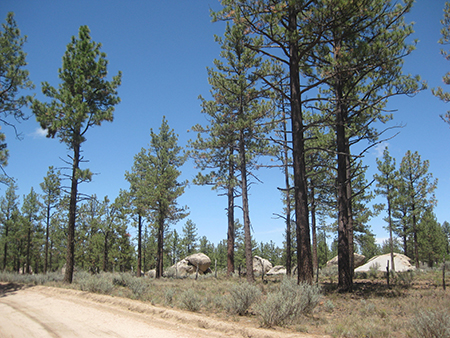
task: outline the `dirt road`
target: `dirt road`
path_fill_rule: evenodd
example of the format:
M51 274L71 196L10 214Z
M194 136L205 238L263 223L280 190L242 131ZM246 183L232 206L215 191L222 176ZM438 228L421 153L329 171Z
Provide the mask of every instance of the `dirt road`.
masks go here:
M167 338L184 337L188 338L225 337L256 337L273 338L277 337L304 338L314 336L279 332L254 328L245 327L235 323L226 322L204 317L200 315L156 307L146 303L115 297L92 294L80 291L39 286L23 287L10 283L0 285L0 337L28 338L59 337L160 337Z

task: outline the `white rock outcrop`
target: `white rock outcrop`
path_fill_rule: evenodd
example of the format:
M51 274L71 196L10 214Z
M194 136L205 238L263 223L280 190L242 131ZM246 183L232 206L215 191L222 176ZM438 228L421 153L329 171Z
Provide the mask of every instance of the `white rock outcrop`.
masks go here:
M264 274L265 274L273 268L273 265L266 259L262 258L258 256L254 256L253 259L253 272L257 274L262 274L264 270Z
M167 270L163 273L165 277L174 277L183 278L187 277L192 274L195 274L197 270L197 265L199 274L203 274L211 272L210 267L211 263L211 259L206 255L202 253L196 253L185 258L173 265Z
M209 269L211 264L211 259L206 255L202 253L197 253L189 256L185 258L189 265L192 265L194 268L194 272L196 271L196 267L198 266L199 272L204 273L208 272Z
M390 269L392 269L391 262L391 258L390 253L387 254L376 256L372 258L365 264L355 269L355 272L368 272L372 266L372 268L377 268L378 271L386 271L387 264L388 260L389 262ZM406 271L415 270L415 266L411 264L411 260L407 256L398 253L394 253L394 263L396 272L402 272Z
M363 255L358 254L354 253L354 267L356 268L363 265L365 261L366 257ZM330 267L331 266L338 266L338 256L336 256L327 262L326 266Z
M266 273L267 276L278 275L286 275L286 269L285 267L281 265L276 265L278 266L275 266Z

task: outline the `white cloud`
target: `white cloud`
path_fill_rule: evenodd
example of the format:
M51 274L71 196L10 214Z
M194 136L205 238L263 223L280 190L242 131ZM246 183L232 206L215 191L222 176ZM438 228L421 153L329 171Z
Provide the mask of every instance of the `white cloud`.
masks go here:
M40 127L36 128L34 132L30 134L34 137L32 138L41 138L46 137L47 133L47 130L45 129L41 129L43 128Z
M382 243L389 240L389 238L388 237L384 237L378 238L378 236L375 240L375 243L379 245L380 245L384 244Z
M383 142L378 144L373 148L373 152L377 158L381 158L383 155L383 150L389 146L389 143L387 142Z

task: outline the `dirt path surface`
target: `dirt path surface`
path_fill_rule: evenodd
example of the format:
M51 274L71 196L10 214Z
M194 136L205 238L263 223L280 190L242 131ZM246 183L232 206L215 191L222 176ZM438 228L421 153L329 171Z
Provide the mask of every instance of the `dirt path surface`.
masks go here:
M122 298L93 294L74 290L54 288L41 286L23 287L11 283L7 284L3 283L0 287L0 338L7 337L25 337L29 338L54 337L134 337L182 338L231 337L276 338L280 337L299 338L317 338L318 336L305 335L246 327L240 323L233 323L219 320L191 313L158 307L145 303Z

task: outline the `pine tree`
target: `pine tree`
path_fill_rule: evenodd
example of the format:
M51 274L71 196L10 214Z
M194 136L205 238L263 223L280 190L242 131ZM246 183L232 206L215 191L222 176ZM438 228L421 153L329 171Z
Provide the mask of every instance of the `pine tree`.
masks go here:
M10 256L11 256L7 249L9 248L8 244L17 245L12 239L11 237L14 225L17 220L19 212L19 201L18 203L19 196L15 195L18 188L14 181L10 178L8 187L5 193L5 196L0 198L0 212L1 232L2 254L2 269L4 272L7 268L7 263L11 261Z
M52 99L51 103L43 103L37 100L33 100L32 109L42 128L47 130L47 137L53 137L58 136L61 142L65 143L73 151L72 160L71 186L69 212L67 251L67 261L64 279L65 283L71 283L73 279L75 228L77 209L78 183L90 180L91 173L88 169L80 170L80 163L83 159L81 155L81 146L86 140L86 133L92 127L100 125L104 121L113 121L114 106L120 102L116 90L121 82L121 72L110 81L106 80L107 72L107 65L106 54L100 51L101 44L91 41L90 31L87 26L80 26L78 38L73 37L63 57L63 64L59 71L60 84L58 90L45 81L42 85L42 93Z
M325 231L321 231L319 232L318 233L317 248L318 256L318 264L319 268L323 268L326 264L331 258L331 254L327 243L327 239Z
M305 133L307 126L304 116L304 104L309 101L304 100L307 92L319 86L323 82L308 78L301 87L300 79L304 74L307 78L312 71L306 64L312 50L320 41L327 24L322 7L316 1L278 1L266 0L262 1L244 0L222 0L225 9L215 14L215 20L232 20L244 26L244 31L249 35L260 36L262 40L254 39L258 43L250 44L248 47L273 60L279 61L286 70L289 88L286 94L284 86L280 86L278 82L273 83L268 77L261 79L270 87L286 97L289 103L291 125L292 145L293 177L297 246L298 282L305 281L312 284L313 276L313 270L310 235L308 203L308 193L306 177L307 173L305 154Z
M32 273L32 266L31 264L32 256L35 250L39 255L40 243L40 235L42 232L41 223L40 225L41 215L41 205L38 194L37 194L32 187L30 193L23 198L23 203L21 211L22 211L24 232L26 236L26 268L25 272L29 274ZM38 273L36 270L33 272Z
M169 255L171 259L171 264L173 265L177 263L181 258L183 250L182 249L181 244L181 240L175 228L167 237L166 241L168 249L169 249Z
M428 266L431 268L442 259L446 251L446 240L445 235L441 226L438 222L432 208L427 208L423 214L418 225L418 236L419 258L422 262L427 262Z
M184 252L185 255L188 256L194 253L194 252L197 248L197 244L198 238L197 228L195 224L192 220L188 219L182 229L183 237L182 236L181 242L183 246Z
M443 26L441 30L442 38L438 42L443 45L448 45L450 42L450 2L446 2L444 8L444 18L440 21ZM446 103L450 102L450 93L443 91L442 87L432 88L432 93L444 102ZM450 111L446 111L448 112L444 115L440 115L442 119L446 122L450 124ZM450 84L450 72L446 72L448 73L443 77L443 81L446 85ZM441 50L441 54L444 56L446 60L450 60L450 52L443 50Z
M183 194L187 182L178 180L181 174L179 168L186 162L186 154L182 153L182 148L177 144L178 138L174 131L169 129L168 121L163 117L162 124L157 135L151 129L151 140L149 149L146 158L149 164L145 182L148 183L148 202L150 213L150 217L153 221L157 230L157 241L158 245L157 252L156 278L160 278L163 272L164 242L164 233L169 224L177 221L187 216L187 207L179 207L176 200Z
M27 36L21 37L19 29L14 18L14 13L8 12L6 19L6 23L3 23L0 32L0 81L1 85L0 90L0 119L3 124L15 127L12 123L7 121L7 117L10 116L17 120L24 120L27 118L21 109L29 104L33 97L20 95L20 91L34 88L34 86L28 78L29 72L23 68L27 65L26 59L26 54L23 50L23 46L27 39ZM0 133L0 167L3 171L3 166L7 165L8 151L6 148L5 137L4 133Z
M77 222L76 240L77 248L75 251L76 261L84 268L93 273L97 273L101 271L101 260L103 255L102 236L100 232L101 224L101 220L104 214L104 211L101 204L96 195L93 195L84 203L79 208Z
M315 67L316 75L330 87L322 92L330 97L329 112L336 135L337 176L339 220L338 232L339 244L339 286L341 290L351 290L353 281L353 238L352 181L355 164L351 152L351 146L363 140L375 142L381 134L374 129L374 121L387 122L391 117L383 113L383 109L389 97L402 94L413 94L419 90L418 78L402 74L403 58L414 49L405 42L412 31L412 26L404 24L404 16L411 8L414 1L406 1L404 5L393 4L389 1L360 0L352 1L329 2L326 9L332 23L323 36L324 43L318 44L312 59L311 67Z
M419 259L418 224L424 211L428 208L436 203L434 192L437 186L437 179L433 179L433 175L428 173L429 165L429 161L427 160L422 161L420 156L417 151L413 153L408 150L402 159L399 170L405 195L404 194L407 211L408 220L411 222L409 227L413 238L414 251L413 255L416 267L419 268Z
M395 168L396 164L394 159L389 154L388 148L385 148L383 152L383 161L377 158L377 167L380 174L375 174L374 177L377 182L375 193L385 196L387 200L387 205L388 219L387 217L389 236L390 251L391 257L391 270L395 271L394 252L393 223L392 214L393 204L398 192L398 173Z
M228 204L228 238L229 262L228 275L232 271L231 250L234 241L233 234L233 220L231 211L234 207L234 188L237 183L241 194L245 236L246 254L247 280L253 281L251 242L249 203L248 195L249 177L255 167L255 158L259 155L263 155L269 152L268 143L265 139L265 135L270 131L271 125L270 120L271 106L262 100L267 93L259 87L259 78L264 76L265 66L255 52L245 46L250 42L245 35L243 26L237 21L233 25L227 24L224 40L217 38L222 48L221 57L227 62L215 61L217 71L209 70L209 81L212 87L213 101L203 102L204 110L211 119L211 126L204 128L197 125L194 130L208 133L210 138L205 143L199 139L192 145L197 149L206 149L208 165L213 164L218 170L219 175L214 177L215 185L227 188ZM222 154L216 157L220 149L226 149ZM195 157L205 156L205 151Z
M44 177L44 182L40 183L40 186L44 194L43 197L44 198L45 214L46 223L45 248L44 269L44 273L47 273L48 269L49 238L50 236L50 227L52 216L52 211L57 205L59 203L61 191L60 173L59 171L55 172L53 166L50 166L46 177Z
M148 181L148 171L150 170L147 151L146 149L142 148L140 152L134 156L134 162L131 173L127 172L125 174L126 179L130 184L130 190L127 195L133 208L133 212L137 219L137 224L138 236L137 240L138 244L137 251L137 276L140 277L142 269L142 233L143 221L149 214L149 199L148 191L151 187Z
M442 224L442 231L444 232L445 238L445 242L446 254L449 255L450 253L450 224L448 221L444 221Z

